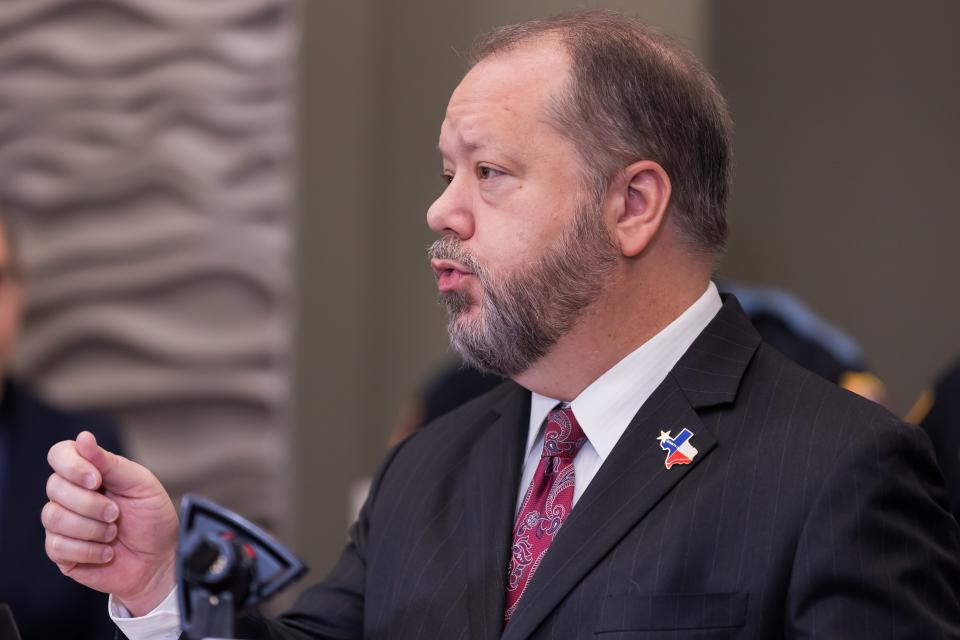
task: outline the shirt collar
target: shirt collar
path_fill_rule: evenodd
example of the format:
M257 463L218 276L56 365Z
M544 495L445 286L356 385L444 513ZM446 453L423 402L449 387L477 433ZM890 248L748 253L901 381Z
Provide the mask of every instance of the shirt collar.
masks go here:
M711 281L705 292L679 316L662 330L605 372L578 395L570 404L577 419L589 441L602 461L606 459L639 409L722 307L722 303L715 284ZM533 392L526 452L528 456L536 444L543 424L548 414L561 401Z

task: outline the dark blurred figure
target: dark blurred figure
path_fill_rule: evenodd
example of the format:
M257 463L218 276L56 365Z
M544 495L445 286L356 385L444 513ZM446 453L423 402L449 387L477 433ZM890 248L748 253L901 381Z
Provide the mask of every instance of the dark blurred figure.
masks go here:
M868 399L884 404L886 400L886 389L882 381L866 367L861 347L855 340L820 317L797 297L781 289L748 285L728 280L717 281L719 291L734 294L764 340L793 361L816 374ZM451 364L440 369L405 408L390 437L391 446L442 415L490 390L505 380L501 377L482 373L463 364Z
M400 419L391 432L390 447L412 434L418 429L470 400L483 394L505 381L501 376L482 373L473 368L461 363L445 365L428 380L426 384L404 409Z
M758 286L727 280L717 282L720 291L734 294L764 340L790 359L814 373L870 400L883 405L886 401L886 389L882 381L868 369L861 347L854 339L821 317L796 296L780 288Z
M911 410L905 420L920 425L928 434L933 444L937 460L943 472L955 517L960 521L960 360L957 360L936 382L931 390L925 392Z
M46 462L47 451L56 442L74 437L82 430L92 431L103 446L118 447L120 443L114 426L103 417L60 411L41 400L23 384L11 379L7 374L9 358L20 325L23 297L23 277L18 258L15 227L0 217L0 549L0 603L9 603L24 640L105 640L114 638L114 628L107 614L107 597L84 587L67 578L47 559L44 548L44 532L39 515L46 501L45 484L51 471Z

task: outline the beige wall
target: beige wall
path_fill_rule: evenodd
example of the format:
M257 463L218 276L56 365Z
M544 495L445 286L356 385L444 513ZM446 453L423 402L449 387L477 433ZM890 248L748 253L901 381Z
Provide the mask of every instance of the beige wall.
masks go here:
M478 33L498 24L583 6L583 2L562 1L455 3L437 1L406 3L365 0L348 3L306 2L304 20L303 182L304 208L301 243L301 272L304 289L301 322L299 433L296 441L301 535L298 545L318 576L334 561L345 539L346 489L352 481L372 473L384 453L387 434L405 398L447 356L443 313L436 303L433 280L424 253L432 238L425 224L425 211L441 186L436 140L446 101L465 69L460 55ZM632 10L665 27L703 54L706 50L706 1L663 0L656 2L622 2L609 5Z
M108 3L58 2L0 3L0 212L16 224L27 281L24 326L16 348L15 372L61 406L110 412L122 425L126 451L152 469L176 498L183 492L201 493L272 528L283 529L288 515L288 450L292 378L289 358L295 293L291 243L297 206L294 180L298 25L295 19L296 0L256 0L203 6L188 0L157 3L119 0Z

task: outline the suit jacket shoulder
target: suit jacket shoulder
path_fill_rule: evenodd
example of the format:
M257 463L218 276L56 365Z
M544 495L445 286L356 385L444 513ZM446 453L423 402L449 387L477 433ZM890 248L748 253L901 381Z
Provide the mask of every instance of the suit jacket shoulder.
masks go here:
M738 579L718 582L711 590L748 592L750 601L745 627L753 620L760 625L756 637L868 637L893 633L898 637L960 637L958 590L960 546L956 522L950 517L941 475L924 432L904 422L879 405L848 392L793 363L761 341L740 379L735 398L712 405L695 392L688 394L704 425L718 439L718 447L703 464L705 484L697 486L696 509L711 526L697 534L713 555L701 565ZM693 348L674 371L682 388L698 389L705 380L693 381L694 371L710 369L709 356ZM716 332L729 338L732 334L716 323L704 333ZM662 582L648 586L653 591L678 588ZM684 528L675 518L664 527ZM717 320L737 322L728 312Z

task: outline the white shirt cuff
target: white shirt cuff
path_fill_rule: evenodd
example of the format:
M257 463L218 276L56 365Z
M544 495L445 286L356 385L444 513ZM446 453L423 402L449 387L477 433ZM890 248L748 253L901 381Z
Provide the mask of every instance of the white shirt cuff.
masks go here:
M180 636L180 618L177 597L177 589L175 586L165 599L151 611L142 617L131 617L130 612L110 595L108 607L110 617L124 635L130 640L177 640Z

